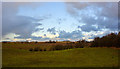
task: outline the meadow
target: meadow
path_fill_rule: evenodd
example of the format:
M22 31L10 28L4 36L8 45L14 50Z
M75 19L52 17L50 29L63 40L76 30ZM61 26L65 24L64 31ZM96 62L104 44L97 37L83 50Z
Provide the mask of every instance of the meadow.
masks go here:
M55 46L58 46L63 45L61 46L69 45L69 43L43 43L45 42L37 43L25 43L15 42L11 42L9 43L2 43L2 66L5 67L117 67L118 65L118 52L120 49L107 47L91 47L87 46L83 48L78 48L74 47L75 44L73 43L71 48L67 48L62 50L53 50ZM42 51L40 50L33 50L36 48L42 49ZM33 49L32 51L30 50L31 48ZM44 50L45 49L47 50Z

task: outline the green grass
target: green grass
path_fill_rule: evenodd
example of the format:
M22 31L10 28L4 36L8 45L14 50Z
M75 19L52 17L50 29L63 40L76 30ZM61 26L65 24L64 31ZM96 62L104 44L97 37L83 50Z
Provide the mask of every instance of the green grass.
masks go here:
M3 47L2 57L2 61L3 67L114 67L118 66L118 49L106 48L78 48L65 50L53 51L44 51L32 52L25 49L11 48Z

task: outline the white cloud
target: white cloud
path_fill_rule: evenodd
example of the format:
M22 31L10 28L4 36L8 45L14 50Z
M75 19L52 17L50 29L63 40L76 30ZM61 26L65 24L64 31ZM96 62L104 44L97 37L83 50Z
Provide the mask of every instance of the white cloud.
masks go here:
M93 31L96 30L94 31L99 31L104 28L109 29L112 31L113 31L117 30L118 26L118 2L69 2L65 4L67 5L66 6L68 13L70 13L71 16L78 20L79 23L84 23L87 25L85 26L86 25L80 26L83 28L80 28L84 31L88 31L87 32ZM96 25L94 24L99 25L97 26L100 28L96 29L91 25ZM79 19L80 18L82 19Z

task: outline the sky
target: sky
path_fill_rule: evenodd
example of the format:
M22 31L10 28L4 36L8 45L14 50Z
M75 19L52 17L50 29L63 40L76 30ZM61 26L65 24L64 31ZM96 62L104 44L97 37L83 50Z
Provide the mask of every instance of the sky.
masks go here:
M66 40L75 41L84 39L88 41L90 41L94 39L96 37L101 37L108 34L112 32L117 33L118 31L118 3L116 2L3 2L2 5L2 40L5 41L27 41L25 40L34 41L44 41L53 40L62 41Z

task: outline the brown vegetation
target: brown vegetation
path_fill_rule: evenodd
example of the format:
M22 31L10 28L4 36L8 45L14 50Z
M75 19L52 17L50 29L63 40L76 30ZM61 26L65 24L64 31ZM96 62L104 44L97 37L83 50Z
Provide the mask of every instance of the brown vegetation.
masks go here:
M51 40L47 42L36 42L38 41L34 42L3 42L3 44L1 45L8 47L7 44L8 45L12 45L10 46L9 47L13 48L11 47L15 48L24 49L28 49L30 51L47 51L62 50L76 48L92 47L113 47L120 48L120 31L118 34L112 33L107 35L100 38L101 37L96 37L93 41L89 42L84 40L80 40L75 42L67 41L62 41L64 42L60 41L62 42L55 41L51 41Z

